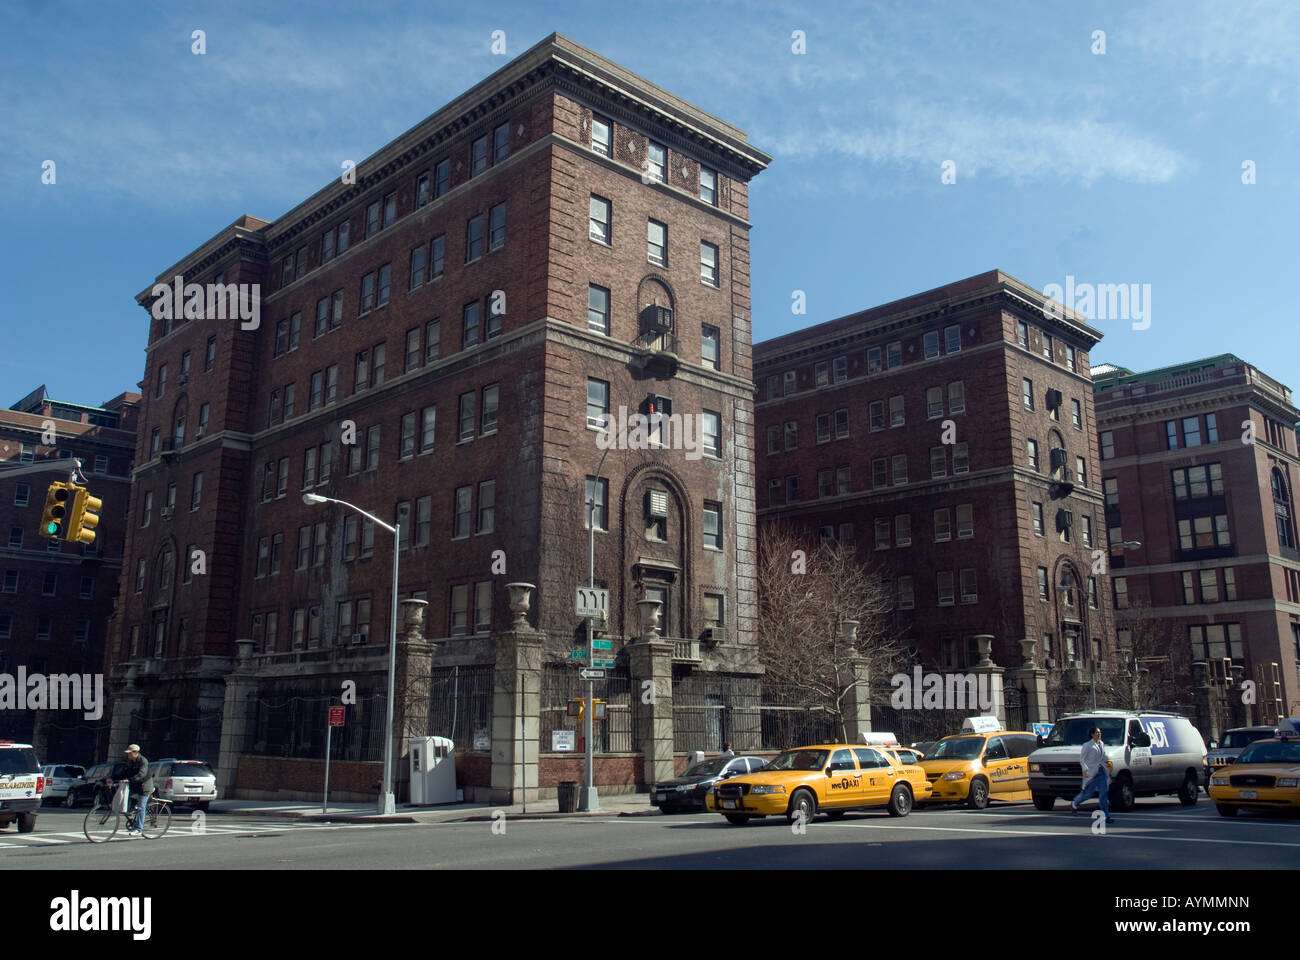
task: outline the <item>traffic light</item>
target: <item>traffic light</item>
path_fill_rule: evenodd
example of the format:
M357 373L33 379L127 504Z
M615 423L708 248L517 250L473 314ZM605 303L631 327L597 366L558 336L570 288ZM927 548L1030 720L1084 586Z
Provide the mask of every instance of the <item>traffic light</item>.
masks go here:
M92 496L87 489L76 486L73 490L73 502L70 513L70 518L65 529L64 539L70 542L88 544L94 543L96 536L95 531L100 519L99 512L102 508L102 499Z
M40 527L40 535L48 539L66 539L73 501L74 485L64 482L52 482L48 490Z

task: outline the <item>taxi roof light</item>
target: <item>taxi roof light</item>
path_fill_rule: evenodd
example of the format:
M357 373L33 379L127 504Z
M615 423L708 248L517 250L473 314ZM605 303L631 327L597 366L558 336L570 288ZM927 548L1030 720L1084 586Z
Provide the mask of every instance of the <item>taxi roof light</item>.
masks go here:
M996 732L1002 729L1002 725L996 716L973 716L965 719L961 728L963 732L972 732L981 733Z

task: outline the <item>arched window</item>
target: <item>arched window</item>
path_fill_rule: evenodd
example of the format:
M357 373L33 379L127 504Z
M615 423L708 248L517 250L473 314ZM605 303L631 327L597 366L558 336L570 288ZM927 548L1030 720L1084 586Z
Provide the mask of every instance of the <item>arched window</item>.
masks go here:
M1295 541L1292 531L1290 504L1285 478L1279 468L1273 468L1271 476L1271 482L1279 544L1283 547L1294 549Z
M165 602L170 598L174 575L174 566L175 556L171 546L165 546L160 553L156 562L155 575L155 592L156 602Z

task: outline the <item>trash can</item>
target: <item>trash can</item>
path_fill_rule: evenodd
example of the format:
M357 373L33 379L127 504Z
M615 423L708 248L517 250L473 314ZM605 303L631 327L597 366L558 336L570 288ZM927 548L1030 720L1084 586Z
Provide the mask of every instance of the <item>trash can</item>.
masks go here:
M579 785L577 781L561 781L558 785L558 808L561 813L578 812Z

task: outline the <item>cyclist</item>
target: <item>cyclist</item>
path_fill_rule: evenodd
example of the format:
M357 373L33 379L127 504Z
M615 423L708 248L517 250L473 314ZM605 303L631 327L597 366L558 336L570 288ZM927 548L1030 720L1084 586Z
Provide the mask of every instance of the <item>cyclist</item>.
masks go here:
M126 772L130 795L136 802L134 825L128 818L128 835L142 832L148 800L154 790L154 783L149 774L149 766L147 758L141 754L138 744L130 744L124 752L126 756Z

